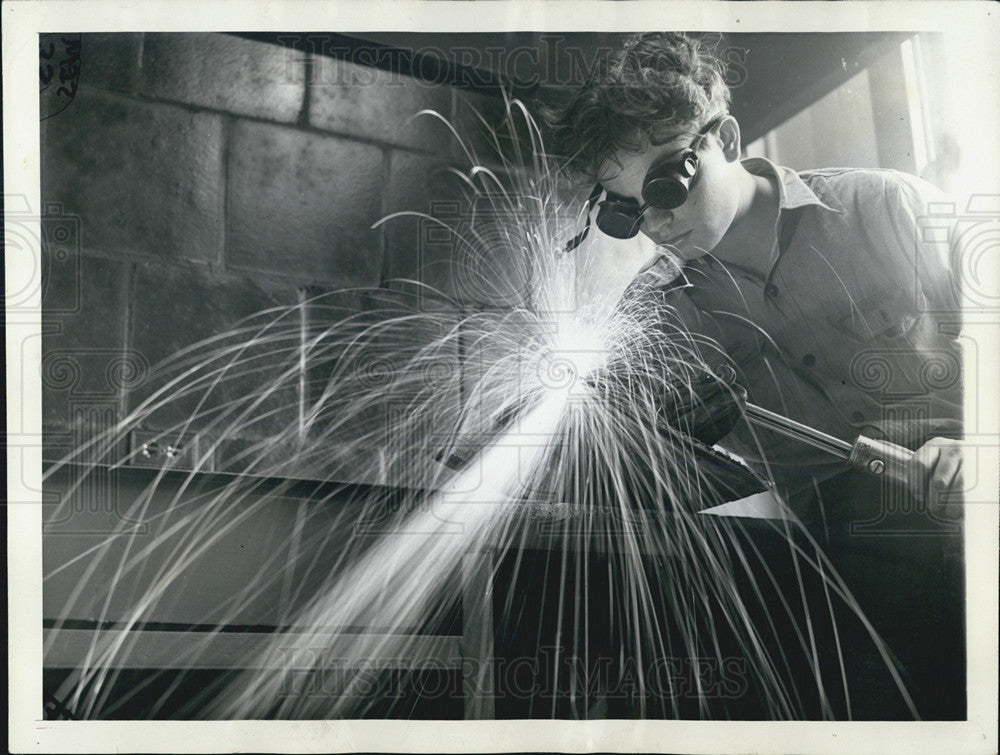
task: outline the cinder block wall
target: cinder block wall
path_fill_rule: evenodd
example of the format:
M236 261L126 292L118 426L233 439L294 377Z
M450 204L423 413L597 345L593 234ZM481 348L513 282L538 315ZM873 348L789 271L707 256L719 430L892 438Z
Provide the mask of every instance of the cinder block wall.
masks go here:
M192 344L229 331L245 317L266 309L294 307L306 297L350 287L393 287L392 278L420 278L456 297L434 304L441 317L457 317L483 303L463 300L443 264L426 267L419 221L407 219L371 228L384 214L405 210L429 211L431 201L456 197L456 185L441 174L443 166L464 165L459 147L442 122L414 114L428 107L459 123L470 123L470 106L496 114L497 99L267 43L218 34L85 34L82 38L80 88L68 108L41 122L42 199L50 229L62 221L73 233L47 233L43 246L43 393L47 457L56 458L109 423L132 412L163 385L151 367ZM241 446L280 432L302 419L303 391L316 391L314 382L287 380L287 389L270 399L263 416L219 448L216 469ZM149 415L142 424L150 430L172 427L197 405L195 395ZM246 386L288 369L291 352L277 347ZM237 399L233 385L214 400ZM354 297L349 306L364 310L365 297ZM342 475L360 467L346 463Z

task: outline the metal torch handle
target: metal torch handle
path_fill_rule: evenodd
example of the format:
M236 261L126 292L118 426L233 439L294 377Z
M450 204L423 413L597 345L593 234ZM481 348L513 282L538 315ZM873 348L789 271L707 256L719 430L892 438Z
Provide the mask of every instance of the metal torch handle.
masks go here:
M905 485L907 480L907 466L913 455L912 451L897 445L887 442L860 436L854 442L848 461L852 468L858 469L872 475L889 479L897 483Z
M902 484L906 484L908 464L914 453L907 449L891 443L860 436L851 444L820 431L748 402L745 412L747 420L759 427L779 433L817 448L839 458L846 459L852 468Z

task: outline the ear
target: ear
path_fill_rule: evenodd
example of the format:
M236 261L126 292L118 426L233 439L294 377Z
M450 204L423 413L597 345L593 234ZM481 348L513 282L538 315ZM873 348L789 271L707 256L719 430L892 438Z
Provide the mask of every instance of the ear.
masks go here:
M741 154L741 137L740 128L737 120L732 115L727 115L719 123L717 130L723 153L728 162L736 162L740 160Z

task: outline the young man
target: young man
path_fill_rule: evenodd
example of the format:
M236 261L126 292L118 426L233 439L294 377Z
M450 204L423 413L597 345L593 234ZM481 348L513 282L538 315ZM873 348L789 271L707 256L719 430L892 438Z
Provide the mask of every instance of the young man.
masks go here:
M740 125L728 112L730 98L721 65L697 40L677 33L630 36L622 50L607 57L567 104L548 114L557 152L603 189L595 221L601 230L621 239L643 233L683 263L682 275L666 284L671 309L706 345L704 360L711 365L723 353L730 359L751 402L849 442L862 433L914 449L908 468L908 491L884 487L827 453L741 422L721 444L765 468L795 513L817 528L820 541L855 558L837 562L846 572L871 570L884 553L934 559L944 540L930 536L955 526L941 511L955 512L962 485L960 445L954 439L961 422L961 359L956 341L960 312L949 266L948 243L926 243L919 225L941 194L923 180L893 171L837 169L796 172L761 159L742 160ZM854 581L855 590L872 593L865 609L878 612L878 594L887 589L908 606L920 600L906 572L893 572L885 585L869 575ZM934 700L933 671L914 672L924 715L960 716L960 703ZM961 610L953 602L919 641L940 640L940 633L962 635ZM639 276L654 281L670 264L658 257ZM923 587L957 593L951 574ZM866 525L871 536L912 533L924 525L923 538L860 537ZM877 629L891 633L890 622L909 622L905 610L883 620ZM885 514L909 509L917 514L901 524ZM959 641L947 638L955 664L961 665ZM905 665L923 651L914 646L902 652ZM949 694L962 696L958 682Z
M691 330L715 340L734 362L751 401L847 441L866 433L917 448L908 469L912 495L932 506L949 502L948 494L962 489L960 444L934 434L940 427L956 433L960 420L960 358L955 339L960 316L946 248L921 240L919 221L942 196L925 181L893 171L831 169L798 173L760 159L741 160L740 126L728 112L729 94L719 63L693 39L675 33L630 37L622 51L609 57L552 122L558 149L606 190L597 216L612 214L610 233L622 236L641 232L686 264L675 303ZM791 500L844 469L844 463L795 442L770 436L749 438L743 428L742 451L762 451ZM657 182L677 185L678 171L688 193L675 207L671 198L657 204ZM645 272L654 274L665 261L655 261Z

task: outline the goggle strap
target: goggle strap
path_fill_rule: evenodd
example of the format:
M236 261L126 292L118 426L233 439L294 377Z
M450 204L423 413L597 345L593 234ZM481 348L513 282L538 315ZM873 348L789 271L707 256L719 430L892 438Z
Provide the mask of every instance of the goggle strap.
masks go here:
M589 232L591 224L591 213L596 203L604 192L603 186L598 182L592 190L586 203L586 221L583 231L570 240L563 248L561 254L565 254L577 248L586 238Z

